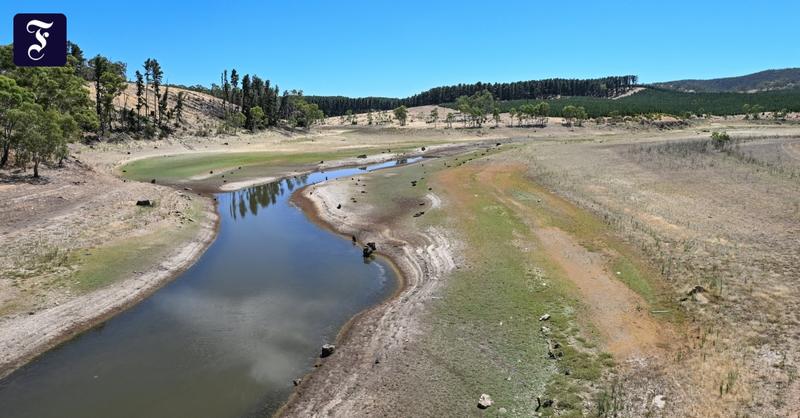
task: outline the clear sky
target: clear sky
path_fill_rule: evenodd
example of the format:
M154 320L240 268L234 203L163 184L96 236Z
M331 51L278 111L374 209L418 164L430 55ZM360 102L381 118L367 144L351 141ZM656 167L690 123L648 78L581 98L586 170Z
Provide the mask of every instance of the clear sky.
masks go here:
M129 78L147 57L159 59L169 83L209 85L218 81L223 68L235 68L241 73L255 73L286 89L302 89L306 94L403 97L435 86L478 81L497 82L559 77L588 77L635 74L644 82L740 75L765 69L800 67L800 0L758 1L544 1L441 1L435 0L373 1L205 1L4 1L0 3L0 43L10 43L13 14L23 12L63 12L68 18L68 37L83 48L88 57L98 53L128 63Z

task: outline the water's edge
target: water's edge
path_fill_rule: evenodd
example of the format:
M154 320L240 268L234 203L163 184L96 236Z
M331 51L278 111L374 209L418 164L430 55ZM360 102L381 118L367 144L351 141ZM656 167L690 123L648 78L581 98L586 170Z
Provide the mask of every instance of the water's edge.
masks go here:
M164 287L180 277L196 264L218 239L221 234L225 198L216 198L221 195L233 194L257 186L248 186L235 191L225 191L218 193L202 193L203 199L209 199L207 208L213 207L213 213L206 218L207 226L202 231L209 236L203 243L202 249L196 252L191 259L184 259L181 268L161 272L164 276L151 287L143 288L122 303L118 309L95 316L82 323L82 327L64 335L58 340L0 378L0 382L17 370L29 364L58 348L68 345L72 341L94 330L101 332L110 321L121 314L129 311L143 303ZM379 308L386 303L395 299L406 287L404 276L395 261L385 253L375 253L381 264L390 269L393 275L389 274L391 286L388 293L376 303L364 306L360 311L356 310L339 325L331 324L336 344L346 343L348 333L355 322L367 312ZM398 158L394 156L380 162L370 161L368 165L349 162L340 165L327 167L323 170L307 170L308 175L323 175L332 171L360 168L369 172L399 165L412 164L422 157ZM315 212L296 204L295 197L308 187L327 180L320 180L315 183L308 183L302 187L290 190L285 202L294 207L307 222L326 232L337 236L336 240L341 239L349 242L351 237L345 236L330 225L320 221ZM272 404L272 408L278 407L277 412L293 398L299 386L290 390L287 398ZM275 181L279 184L302 175L294 172ZM309 367L303 379L317 370Z
M216 193L230 193L264 184L283 181L294 176L301 176L327 170L335 170L360 167L365 164L349 160L333 161L322 170L316 168L287 173L280 176L251 184L232 190L224 190L196 193L201 198L207 200L205 215L213 225L201 226L200 232L190 241L182 244L181 249L200 243L201 248L196 249L190 257L179 262L175 269L162 270L160 266L155 266L147 273L156 272L160 275L141 287L141 275L132 275L109 287L94 292L98 293L124 287L126 283L135 283L138 289L127 292L125 296L114 301L112 305L89 316L74 318L71 324L52 333L44 342L24 345L25 351L15 355L9 362L0 365L0 381L49 352L98 327L117 316L136 306L179 277L195 264L213 244L219 234L220 220L218 203L215 197ZM43 312L53 311L53 322L59 323L64 317L55 310L67 309L70 304L85 304L85 297L79 297L59 306L54 307ZM401 158L418 158L420 153L410 153L403 155L389 155L369 160L368 165L381 164ZM115 165L114 176L119 176L115 169L138 158L121 161ZM164 185L182 192L183 185ZM21 317L21 321L38 319ZM175 262L174 257L167 262Z

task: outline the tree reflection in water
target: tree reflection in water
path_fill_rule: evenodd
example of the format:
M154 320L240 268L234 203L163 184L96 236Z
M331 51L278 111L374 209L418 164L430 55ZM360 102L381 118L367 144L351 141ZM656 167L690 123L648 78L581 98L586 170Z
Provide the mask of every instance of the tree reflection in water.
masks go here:
M286 192L290 193L296 188L305 186L308 181L308 175L299 175L281 180L232 192L229 207L229 213L233 219L244 218L249 214L257 215L259 209L265 208L277 202L277 198L281 196Z

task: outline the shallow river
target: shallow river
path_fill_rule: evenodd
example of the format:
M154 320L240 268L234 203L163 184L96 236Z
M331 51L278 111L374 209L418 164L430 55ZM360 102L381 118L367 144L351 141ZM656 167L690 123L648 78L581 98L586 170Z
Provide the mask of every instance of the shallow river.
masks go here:
M311 223L301 211L287 202L293 190L307 184L364 172L356 167L312 174L217 196L221 224L218 237L199 261L169 284L138 305L48 353L0 382L0 417L234 417L267 415L277 409L292 391L292 380L310 371L323 343L332 342L341 326L355 314L386 299L395 289L397 281L393 270L382 260L364 262L358 246ZM368 167L369 171L397 164L392 162Z

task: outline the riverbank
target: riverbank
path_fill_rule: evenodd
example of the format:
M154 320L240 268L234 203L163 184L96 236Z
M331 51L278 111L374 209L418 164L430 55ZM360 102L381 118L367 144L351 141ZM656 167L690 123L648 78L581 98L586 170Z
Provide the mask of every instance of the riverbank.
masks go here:
M211 210L201 222L194 237L185 242L181 242L173 251L166 254L162 262L143 271L137 271L112 286L105 287L45 310L4 320L0 327L0 379L43 353L104 322L119 313L135 305L148 297L192 265L204 252L215 238L217 215Z
M191 143L157 143L151 150L141 149L141 144L121 144L107 149L79 146L74 149L75 158L67 160L65 167L48 173L42 183L31 183L9 177L10 184L0 186L4 200L0 209L6 221L0 231L9 246L0 257L4 280L0 281L0 377L5 376L50 349L100 324L149 296L195 262L215 238L218 218L211 193L229 191L315 171L371 164L423 154L448 154L472 146L470 142L427 145L424 152L420 147L403 152L382 152L359 158L352 149L322 153L301 154L285 157L267 159L237 182L213 184L206 179L162 185L118 179L125 165L137 161L198 155ZM264 145L244 143L244 138L210 141L211 148L223 156L237 155ZM153 207L139 207L134 204L141 199L153 201ZM339 160L315 161L320 155L337 156ZM132 156L131 145L140 146Z
M353 317L337 336L337 351L334 356L319 362L316 370L305 377L287 402L275 415L280 416L321 416L333 413L343 416L355 416L363 414L364 403L380 402L378 395L368 383L368 377L389 360L390 356L402 349L420 333L420 319L424 301L435 297L442 279L456 267L457 242L441 228L431 228L423 231L395 230L377 222L367 214L369 209L355 210L351 202L344 212L339 206L353 194L353 184L348 178L310 186L293 194L292 202L302 209L313 221L345 237L354 237L362 245L368 242L378 243L378 254L387 257L400 273L401 283L397 293L387 301ZM435 202L439 199L431 192L430 201Z
M205 196L187 194L167 187L127 182L76 160L70 161L44 184L15 183L5 188L2 212L7 215L1 232L7 245L0 260L4 280L0 280L2 315L0 319L0 376L4 376L46 351L99 324L144 299L194 263L214 239L217 221L214 200ZM135 202L142 199L150 200L152 207L139 207Z
M547 413L565 413L596 409L604 387L603 380L619 361L623 369L649 374L664 367L657 359L666 355L671 326L643 313L652 305L609 274L618 247L604 233L588 238L562 224L551 224L553 214L584 224L588 215L553 197L523 177L525 165L510 164L526 145L512 143L489 146L407 166L329 182L301 189L292 201L320 224L348 238L354 236L360 244L375 242L380 252L396 263L406 282L396 297L355 317L340 334L335 355L319 361L317 369L305 378L277 416L419 416L434 410L460 416L480 415L475 405L481 393L488 393L508 413L520 416L539 409L536 398L548 401ZM625 271L644 283L650 283L639 266L630 265ZM530 207L536 196L542 202L540 209ZM549 317L541 331L536 318ZM665 395L671 397L673 388L662 384ZM604 231L597 222L592 228Z

